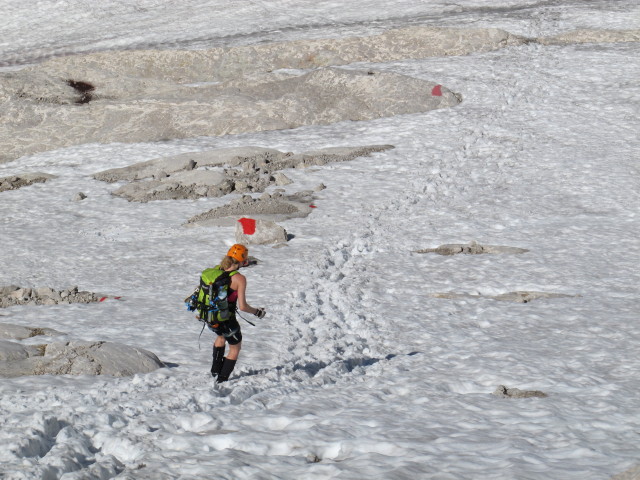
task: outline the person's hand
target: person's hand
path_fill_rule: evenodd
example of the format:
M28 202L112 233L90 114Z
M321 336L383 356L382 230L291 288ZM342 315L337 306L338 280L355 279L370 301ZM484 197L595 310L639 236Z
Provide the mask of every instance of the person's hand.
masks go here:
M259 318L262 319L266 314L266 310L265 312L264 308L257 308L255 313L254 315Z

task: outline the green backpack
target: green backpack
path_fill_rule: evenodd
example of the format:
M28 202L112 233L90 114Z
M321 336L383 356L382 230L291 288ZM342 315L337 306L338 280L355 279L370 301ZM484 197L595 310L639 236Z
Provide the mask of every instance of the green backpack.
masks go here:
M197 310L201 320L205 322L210 326L215 327L219 323L228 320L232 313L229 308L228 297L230 289L231 276L237 273L237 271L228 272L223 270L219 265L215 267L206 269L201 273L200 284L195 290L191 296L184 300L189 311L193 311Z

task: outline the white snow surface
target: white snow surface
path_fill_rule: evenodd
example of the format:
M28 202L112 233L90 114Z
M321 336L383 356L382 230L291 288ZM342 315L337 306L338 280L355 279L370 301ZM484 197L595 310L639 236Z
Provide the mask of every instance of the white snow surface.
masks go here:
M233 136L137 144L89 144L33 155L0 165L0 177L40 171L56 175L55 180L0 194L0 285L65 288L71 285L124 299L96 304L12 307L0 310L0 322L59 330L76 339L118 342L151 350L170 367L128 378L40 376L0 380L0 478L13 479L274 479L607 479L640 463L639 185L640 47L637 42L551 46L529 44L488 53L363 66L435 81L464 96L460 106L421 114ZM635 0L553 1L498 0L448 1L365 0L360 2L293 0L158 1L84 0L30 2L3 0L0 64L10 70L55 55L128 48L193 48L373 33L408 25L497 27L528 36L553 35L580 28L639 29L640 9ZM193 289L203 268L214 265L233 242L234 227L184 228L186 218L228 202L228 198L134 203L109 195L119 186L93 180L93 173L163 156L250 144L294 152L330 147L391 143L395 149L345 163L285 172L295 182L286 189L292 193L324 183L309 217L281 222L293 237L287 247L255 246L250 251L260 262L247 270L249 303L269 312L255 327L243 322L243 351L229 383L215 386L209 374L212 334L204 332L181 302ZM412 252L444 244L471 242L528 249L528 253L442 256ZM533 291L568 295L519 303L498 301L488 297L516 291ZM491 395L498 385L546 392L547 398L508 399ZM460 293L487 297L435 298L438 293ZM72 201L79 191L88 195L84 201Z

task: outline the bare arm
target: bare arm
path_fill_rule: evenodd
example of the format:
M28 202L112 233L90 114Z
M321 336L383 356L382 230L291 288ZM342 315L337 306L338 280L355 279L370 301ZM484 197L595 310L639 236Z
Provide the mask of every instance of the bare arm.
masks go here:
M246 300L246 289L247 281L245 276L239 273L237 273L231 277L231 288L237 292L237 305L239 310L255 315L257 312L259 310L249 305Z

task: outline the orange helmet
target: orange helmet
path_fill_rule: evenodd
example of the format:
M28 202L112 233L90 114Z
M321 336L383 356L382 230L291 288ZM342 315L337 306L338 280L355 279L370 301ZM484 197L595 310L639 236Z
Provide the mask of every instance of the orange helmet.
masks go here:
M231 257L237 261L241 264L247 260L248 256L248 249L244 245L238 244L234 244L227 253L227 256Z

